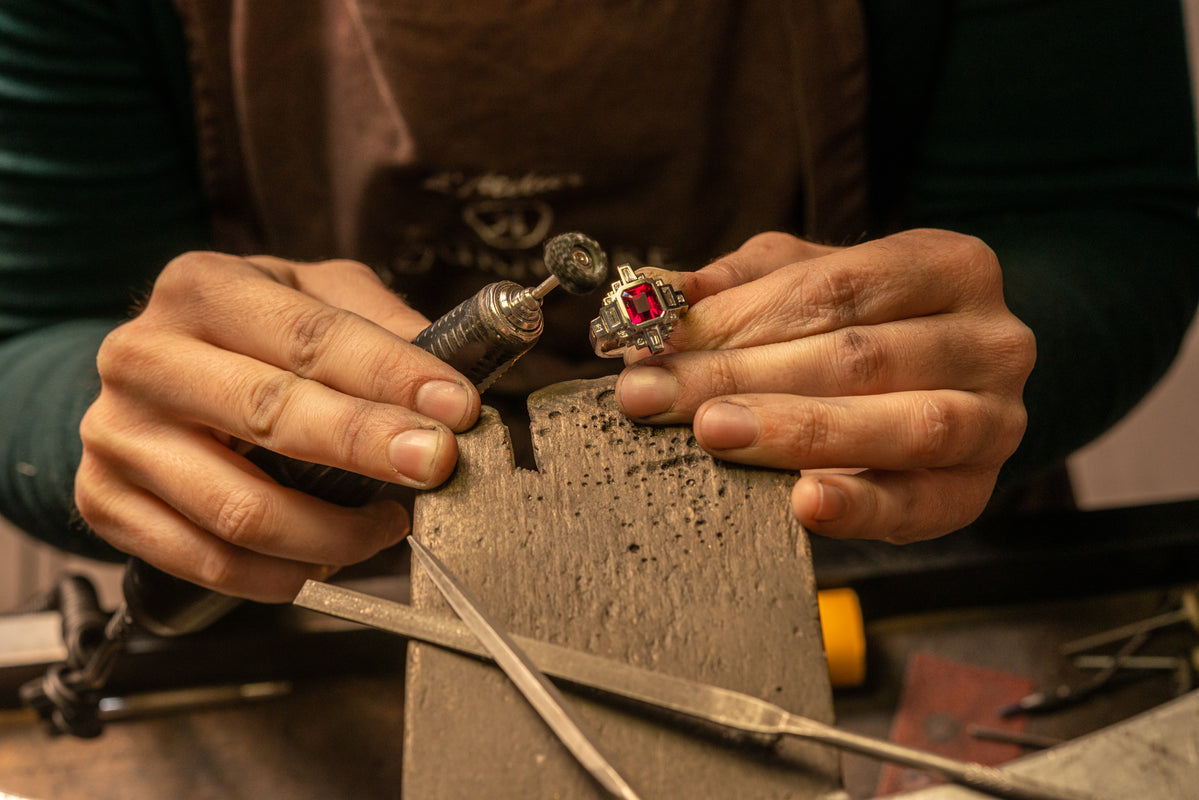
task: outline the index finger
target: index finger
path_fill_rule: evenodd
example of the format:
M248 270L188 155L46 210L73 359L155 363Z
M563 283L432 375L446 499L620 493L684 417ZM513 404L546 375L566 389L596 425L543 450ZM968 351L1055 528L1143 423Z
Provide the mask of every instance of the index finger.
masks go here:
M329 387L345 395L370 401L418 409L422 389L434 383L445 387L445 391L423 393L438 396L436 418L458 431L470 426L478 414L479 400L477 391L462 375L433 355L409 343L384 327L355 313L328 304L287 285L265 277L256 265L245 264L243 269L225 269L220 286L210 286L193 273L177 278L173 291L189 291L189 324L202 339L223 350L237 353Z
M682 293L689 305L693 307L702 300L756 280L786 265L798 263L834 252L839 248L820 245L783 233L770 232L754 236L734 252L720 258L695 272L674 271L652 267L642 267L636 271L647 278L660 278ZM716 348L688 345L685 321L671 336L667 343L668 352ZM631 349L625 353L625 364L631 364L651 357L647 350Z
M752 282L733 286L692 306L670 339L677 350L735 349L795 339L859 325L878 324L960 310L994 295L1002 281L998 262L990 248L977 239L943 231L910 231L768 270Z
M431 323L428 318L410 306L383 283L374 270L358 261L336 260L313 263L297 263L270 256L251 256L245 260L260 267L289 286L324 303L353 312L410 341Z
M693 273L683 273L686 277L683 290L690 304L694 305L705 298L758 279L786 265L806 261L836 252L838 248L816 244L787 234L770 232L756 235L745 242L741 247Z

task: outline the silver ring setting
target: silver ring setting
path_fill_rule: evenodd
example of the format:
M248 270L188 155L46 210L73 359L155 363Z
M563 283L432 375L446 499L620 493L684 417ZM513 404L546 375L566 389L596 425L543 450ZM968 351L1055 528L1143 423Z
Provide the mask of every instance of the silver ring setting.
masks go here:
M653 355L665 350L665 340L688 305L683 293L660 278L650 279L639 274L628 264L618 266L619 279L611 284L611 290L605 297L598 316L590 323L590 336L594 351L599 357L612 358L622 357L629 348L648 349Z

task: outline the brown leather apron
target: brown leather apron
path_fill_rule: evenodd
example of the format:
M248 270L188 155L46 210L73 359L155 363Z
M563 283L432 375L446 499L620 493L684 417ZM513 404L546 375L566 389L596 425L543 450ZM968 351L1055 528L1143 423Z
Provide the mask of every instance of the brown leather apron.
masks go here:
M864 42L857 0L599 0L587 3L505 0L452 3L379 0L177 0L190 46L203 175L217 248L233 252L265 252L294 259L353 258L369 264L416 307L433 318L493 279L505 278L529 285L544 276L539 244L547 235L578 229L598 239L618 261L695 269L764 229L793 230L824 241L852 241L864 232L865 190L862 132L866 91ZM556 293L546 301L548 335L507 385L516 390L607 368L590 354L585 328L599 301Z

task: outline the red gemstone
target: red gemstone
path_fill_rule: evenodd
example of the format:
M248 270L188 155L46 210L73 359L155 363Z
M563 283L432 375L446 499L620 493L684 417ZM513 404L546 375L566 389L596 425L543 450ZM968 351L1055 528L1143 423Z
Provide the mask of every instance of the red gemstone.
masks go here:
M622 291L621 296L622 303L628 314L631 323L635 325L656 319L662 315L663 311L657 293L649 283L642 283Z

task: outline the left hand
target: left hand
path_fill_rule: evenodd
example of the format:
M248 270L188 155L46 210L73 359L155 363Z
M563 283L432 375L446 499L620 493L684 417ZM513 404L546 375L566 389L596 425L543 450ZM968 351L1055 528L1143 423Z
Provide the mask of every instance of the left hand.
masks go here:
M782 233L762 234L697 273L676 273L691 307L670 336L668 353L633 361L617 382L617 400L625 414L638 421L667 424L692 422L698 443L714 456L739 463L803 471L790 496L794 515L811 531L835 537L881 539L897 544L936 537L968 525L981 513L993 491L1000 466L1017 449L1027 422L1021 392L1035 360L1035 337L1005 306L1000 267L992 250L975 238L940 230L913 230L848 248L823 247Z

